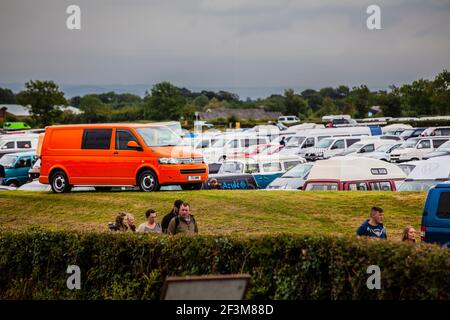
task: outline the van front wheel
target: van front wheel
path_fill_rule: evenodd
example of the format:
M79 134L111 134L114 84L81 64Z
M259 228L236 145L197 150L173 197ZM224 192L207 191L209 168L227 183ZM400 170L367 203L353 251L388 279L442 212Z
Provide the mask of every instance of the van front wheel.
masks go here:
M158 180L154 172L153 172L149 170L142 172L141 174L138 181L140 190L146 192L158 191L160 187L158 181Z
M63 171L57 171L52 175L51 180L51 187L54 193L62 193L69 192L71 188L68 179L66 175Z

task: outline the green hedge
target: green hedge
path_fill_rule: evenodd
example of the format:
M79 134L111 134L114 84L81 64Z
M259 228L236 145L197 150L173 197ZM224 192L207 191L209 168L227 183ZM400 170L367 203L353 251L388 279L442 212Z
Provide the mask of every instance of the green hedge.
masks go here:
M450 299L450 255L447 250L431 245L413 245L366 239L284 235L256 237L210 237L206 236L184 237L157 236L144 234L88 233L50 232L35 230L27 232L0 232L0 299L158 299L166 275L189 275L247 273L251 274L251 285L247 295L247 299ZM77 264L82 271L81 290L70 291L66 287L67 265ZM369 265L379 265L381 269L381 290L368 290L366 284L368 276L366 270Z

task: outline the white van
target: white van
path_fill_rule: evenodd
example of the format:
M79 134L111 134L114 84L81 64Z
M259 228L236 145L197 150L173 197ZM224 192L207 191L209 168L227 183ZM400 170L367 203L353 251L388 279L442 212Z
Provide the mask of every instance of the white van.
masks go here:
M250 134L237 134L234 133L230 134L225 134L216 138L216 140L210 148L206 148L201 150L206 163L220 162L226 159L228 156L236 154L241 153L247 148L251 146L263 144L269 144L270 140L268 136L259 136L254 133L249 135Z
M421 160L424 155L428 153L432 152L441 145L450 139L450 137L426 137L422 138L411 138L406 141L398 148L393 151L390 156L390 162L403 162L413 160Z
M308 150L305 154L305 159L308 161L314 161L318 160L327 159L337 155L343 152L348 149L357 142L361 141L362 137L358 136L352 136L350 137L341 137L325 138L318 142L317 146Z
M285 148L280 151L280 154L297 154L302 155L306 154L310 148L317 146L319 141L325 138L336 137L363 136L368 137L372 135L372 130L368 127L347 127L343 128L330 128L318 129L306 130L298 133L291 137Z
M335 155L342 156L364 156L365 154L369 154L373 152L379 147L383 145L392 145L396 143L392 141L384 139L364 139L352 145L344 151L341 152Z
M3 155L7 154L20 152L24 152L36 150L39 134L6 134L0 136L0 159Z
M278 122L289 124L292 123L296 123L300 121L300 119L298 117L294 116L281 116L278 118Z

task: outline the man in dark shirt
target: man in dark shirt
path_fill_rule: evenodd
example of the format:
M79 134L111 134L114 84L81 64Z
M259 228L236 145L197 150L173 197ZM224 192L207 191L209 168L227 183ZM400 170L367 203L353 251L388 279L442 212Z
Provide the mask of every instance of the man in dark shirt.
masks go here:
M379 207L372 207L370 214L370 219L366 220L357 230L356 233L358 236L362 236L373 237L383 239L387 239L387 235L385 227L382 223L383 215L383 209Z
M183 203L183 200L176 200L174 203L172 210L168 214L163 217L161 224L162 231L163 233L167 233L167 229L172 218L176 217L178 215L180 207Z

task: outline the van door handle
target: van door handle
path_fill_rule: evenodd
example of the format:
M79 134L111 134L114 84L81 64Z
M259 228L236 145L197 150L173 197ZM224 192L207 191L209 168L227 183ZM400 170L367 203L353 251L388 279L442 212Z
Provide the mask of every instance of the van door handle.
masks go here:
M115 154L115 155L120 153L118 151L114 151L113 154Z

